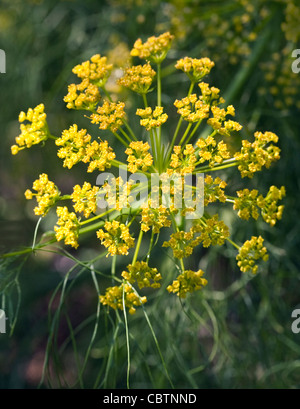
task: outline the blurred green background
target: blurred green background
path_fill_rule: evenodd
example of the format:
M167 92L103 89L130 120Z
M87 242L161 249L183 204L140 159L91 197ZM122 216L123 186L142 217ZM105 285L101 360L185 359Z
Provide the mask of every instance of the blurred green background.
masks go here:
M124 63L135 40L171 31L176 37L162 74L174 73L163 80L163 104L172 104L172 100L186 92L187 84L173 69L175 60L186 55L196 58L209 57L217 63L207 81L220 89L227 102L236 108L237 120L244 125L243 137L250 137L255 130L269 130L278 133L282 159L269 169L255 175L253 180L241 180L235 168L227 174L231 189L257 188L266 194L270 185L286 186L284 218L272 229L260 221L240 221L228 206L222 216L229 225L235 241L242 243L253 234L263 234L270 254L266 269L252 279L241 275L235 264L235 252L229 247L197 250L191 263L205 270L210 283L206 290L192 296L181 305L177 297L167 296L164 287L157 295L149 294L149 328L142 311L129 318L131 357L130 384L132 388L162 388L170 386L166 370L175 388L298 388L300 384L300 335L291 331L292 311L300 306L299 281L300 253L300 214L299 197L300 177L300 75L292 72L292 50L300 47L300 4L295 0L262 1L232 0L172 0L168 1L124 0L98 1L0 0L0 48L6 52L6 74L0 74L1 183L0 190L0 252L5 253L31 244L37 219L32 212L33 205L25 201L24 192L41 173L45 172L64 191L70 191L73 185L87 180L94 184L94 175L86 175L84 167L77 166L70 172L63 168L52 144L25 150L13 157L9 150L19 132L18 113L44 102L52 134L58 134L75 122L89 129L88 120L77 112L68 111L63 100L68 84L75 80L71 68L97 53L105 55L118 67ZM7 260L0 265L0 290L5 290L2 305L14 327L13 334L0 334L0 388L37 388L41 379L45 356L49 359L49 367L42 382L41 387L126 387L127 350L124 325L113 321L113 314L96 315L98 298L92 275L64 255L38 252L26 259ZM81 250L70 253L80 260L87 260L98 252L94 237L86 237ZM75 266L67 285L68 293L64 299L60 320L57 314L62 287L58 287L71 267ZM163 272L168 278L172 263L157 246L154 256ZM39 232L51 230L56 217L50 214L41 224ZM87 351L89 358L80 382L77 377ZM88 349L96 321L98 323L97 334L92 346ZM103 271L109 271L109 262L104 260L101 265ZM107 283L103 278L100 284L104 289ZM151 329L160 348L159 354Z

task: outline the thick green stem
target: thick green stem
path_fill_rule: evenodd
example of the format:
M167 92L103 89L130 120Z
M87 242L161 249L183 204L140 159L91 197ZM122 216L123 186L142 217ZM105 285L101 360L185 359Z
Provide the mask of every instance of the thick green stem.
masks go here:
M138 240L135 251L132 262L132 265L133 267L137 259L140 248L142 242L143 234L143 230L140 230L140 231L139 235Z

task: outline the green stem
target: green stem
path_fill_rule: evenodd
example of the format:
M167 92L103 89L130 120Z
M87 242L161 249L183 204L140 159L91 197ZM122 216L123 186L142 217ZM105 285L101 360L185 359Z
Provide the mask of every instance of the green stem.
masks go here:
M227 241L239 250L240 250L240 246L239 246L234 242L230 239L228 238L226 238Z
M239 164L236 162L232 163L231 163L223 165L222 164L218 166L219 165L217 165L213 167L204 167L196 168L194 172L193 173L215 171L225 169L231 167L236 166Z
M128 122L124 119L123 118L123 122L130 134L133 140L137 141L138 140L130 126Z
M116 209L110 209L103 213L92 218L86 220L82 222L80 222L80 224L81 226L87 224L103 217L115 210Z
M170 145L168 149L166 157L169 162L169 160L173 147L176 141L177 136L183 120L182 116L180 116L179 120ZM196 82L191 82L187 97L188 96L189 97L193 90L195 83Z
M135 251L132 262L132 265L133 267L137 259L139 251L142 241L143 236L143 232L141 229L139 235L138 240Z
M116 138L127 148L129 145L127 142L122 139L122 138L117 132L111 131Z
M125 131L121 128L119 128L119 129L123 135L129 142L129 143L133 141L132 140Z
M160 108L161 104L161 64L157 64L157 104Z
M179 143L179 146L182 146L183 142L188 134L193 124L191 123L190 122L186 129L183 136L182 137Z

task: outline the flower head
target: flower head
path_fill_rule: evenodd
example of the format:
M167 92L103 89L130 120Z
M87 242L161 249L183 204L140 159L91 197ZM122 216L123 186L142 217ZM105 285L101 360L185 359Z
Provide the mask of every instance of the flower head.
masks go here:
M259 171L264 167L269 168L273 162L280 158L280 148L272 144L278 142L278 136L272 132L255 132L254 136L255 141L252 143L246 140L242 140L242 146L241 151L234 155L238 163L238 168L240 171L242 177L246 177L252 178L255 172Z
M254 274L256 274L258 270L258 265L256 264L257 260L261 259L266 262L268 259L267 249L263 245L264 240L261 236L257 237L252 235L251 239L246 241L240 249L238 254L236 258L237 259L237 263L241 271L244 272L250 271Z
M123 310L123 298L125 306L129 309L130 314L136 313L136 307L141 305L147 302L147 297L140 297L135 293L133 288L128 284L124 283L119 286L109 287L106 290L105 295L102 295L99 297L100 301L103 305L107 305L116 310L118 309Z
M112 222L106 221L104 225L104 229L105 230L101 229L97 231L97 236L105 247L108 248L108 251L111 256L118 255L127 255L129 248L134 247L134 238L130 234L129 227L124 224L118 221L114 220Z
M149 267L147 263L142 261L141 262L137 261L134 265L130 263L127 267L127 271L122 271L122 277L131 284L137 283L137 284L140 289L146 287L159 288L160 284L159 282L162 277L158 272L157 268L153 268Z
M90 183L84 182L83 186L77 185L73 186L73 192L71 196L72 200L74 203L73 208L74 206L75 211L79 213L82 212L87 219L91 214L96 212L97 206L97 194L99 190L99 187L95 186L92 187Z
M146 109L137 109L136 114L142 118L140 121L140 125L145 127L148 131L154 128L160 127L161 125L167 121L168 117L167 113L163 113L163 107L159 107L157 106L153 111L151 107L147 107Z
M38 203L38 206L34 208L34 214L41 216L45 216L48 212L50 208L54 206L55 203L59 200L60 196L60 192L54 182L50 181L47 174L44 173L39 176L39 179L35 180L33 184L33 190L37 191L34 193L28 189L25 191L25 195L26 199L32 199L33 196L35 196Z
M72 71L76 75L83 80L87 80L92 84L96 85L98 87L103 87L111 73L113 66L112 64L107 64L107 57L97 54L93 56L92 55L91 59L80 64L75 66Z
M187 294L201 289L207 285L207 280L203 277L204 273L201 269L195 272L191 270L186 270L180 274L172 284L167 287L167 291L177 294L177 296L181 298L185 298Z
M152 165L153 161L152 155L147 151L151 148L148 142L143 143L142 141L132 141L125 152L128 156L127 160L129 164L127 169L132 173L139 171L137 170L146 171Z
M145 59L158 64L162 62L165 58L171 46L172 40L175 37L168 32L166 32L157 37L153 36L148 38L144 44L141 39L136 40L133 47L131 51L131 56L136 56L142 59Z
M178 114L180 114L185 121L192 122L197 122L206 118L208 118L209 114L209 105L201 100L203 99L198 98L196 94L192 94L191 96L185 97L180 100L175 100L174 104L177 109Z
M151 66L148 62L147 64L134 66L127 68L123 77L118 80L118 84L119 84L131 90L140 94L145 94L148 92L151 85L154 77L156 73L151 67Z
M103 105L98 107L96 113L93 113L90 117L92 123L100 124L99 127L101 129L109 129L113 132L116 132L123 124L123 120L126 114L124 110L125 106L124 102L117 102L104 101Z
M199 59L189 57L185 57L179 60L178 60L175 66L176 68L181 70L186 73L192 82L199 82L205 76L209 74L211 70L214 66L215 65L213 61L206 57Z
M16 144L11 147L12 154L17 154L21 149L28 148L41 142L45 140L49 137L49 132L47 123L46 119L47 115L44 111L44 104L40 104L33 109L29 108L26 114L23 110L19 115L19 118L21 134L15 138ZM26 120L26 124L22 123Z
M70 245L76 249L80 245L78 244L79 230L79 222L74 212L69 212L68 208L66 206L62 207L57 207L56 213L59 218L57 222L58 226L54 226L55 234L57 241L64 240L65 244Z
M99 101L100 101L101 97L99 90L97 86L89 82L86 77L80 84L70 84L68 87L68 94L64 98L64 100L67 104L67 109L89 110L88 111L94 110Z

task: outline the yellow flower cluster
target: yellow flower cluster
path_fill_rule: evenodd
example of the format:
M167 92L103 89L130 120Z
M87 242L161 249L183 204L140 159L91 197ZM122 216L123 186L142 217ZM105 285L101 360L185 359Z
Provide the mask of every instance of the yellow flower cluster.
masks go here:
M86 172L91 172L97 169L102 171L106 168L111 168L111 161L115 159L115 154L110 146L109 146L107 141L100 141L100 144L96 141L91 141L91 137L85 129L78 130L78 126L74 123L69 129L62 132L62 136L55 141L56 145L61 147L57 152L58 157L64 159L63 166L71 169L76 164L81 161L84 163L90 163Z
M142 141L133 141L125 151L128 156L127 160L129 164L128 165L128 170L132 173L139 171L137 170L146 171L152 165L153 161L152 155L147 151L151 148L148 142L143 143Z
M252 235L251 239L246 241L240 249L238 254L236 258L237 259L237 263L241 271L244 272L250 271L254 274L256 274L258 270L258 265L256 264L257 260L261 259L266 262L268 259L267 249L263 245L264 240L261 236L257 237Z
M68 87L68 94L64 98L64 102L68 103L66 105L68 109L89 110L94 110L98 102L100 101L101 97L99 90L97 86L89 82L88 79L84 79L80 84L70 84Z
M154 77L157 73L151 67L150 63L146 63L148 64L134 66L127 68L123 77L118 80L118 84L130 89L131 90L140 94L145 94L148 92L151 85Z
M159 233L162 227L170 227L172 221L169 219L170 213L166 206L161 205L155 208L151 207L151 201L149 198L148 202L142 205L141 220L141 231L147 232L151 227L154 234Z
M274 226L278 220L282 218L284 207L283 205L277 205L278 200L282 200L286 193L284 185L279 189L275 186L271 186L268 193L265 197L258 201L258 205L261 209L261 213L264 220L272 226Z
M123 283L119 286L110 287L106 289L105 295L99 297L100 301L103 305L107 305L116 310L118 309L123 310L123 296L124 300L125 307L129 309L129 314L134 314L136 311L136 307L141 305L147 302L147 297L139 297L134 291L132 287L128 284Z
M56 211L59 218L57 222L58 226L53 226L56 233L56 237L57 241L64 240L65 244L70 245L76 249L80 245L78 244L79 230L79 222L74 212L69 212L67 207L66 206L62 207L57 207Z
M181 298L185 298L187 294L201 289L207 285L207 280L203 277L204 273L201 269L196 272L190 270L186 270L180 274L172 284L167 287L167 290L176 294Z
M202 78L210 73L211 70L214 66L215 65L213 61L212 61L208 58L207 57L199 59L189 57L185 57L179 60L178 60L175 66L176 68L181 70L187 74L191 81L195 83L201 81Z
M83 186L77 185L73 186L73 192L71 196L74 203L73 207L76 212L83 213L85 218L88 218L91 214L96 212L97 206L97 194L99 190L99 187L95 186L92 187L90 183L84 182Z
M197 160L195 153L195 150L192 144L188 144L183 148L180 146L174 146L173 150L173 154L171 156L171 160L169 166L173 169L167 169L167 172L170 173L176 172L182 175L194 172L195 164Z
M26 114L24 111L20 112L19 117L20 126L21 134L15 138L16 144L11 147L11 153L14 155L18 153L20 149L28 148L45 140L49 137L49 132L47 123L46 118L46 114L44 111L44 104L40 104L33 109L29 108ZM23 124L24 121L28 121L30 123Z
M129 227L124 224L118 221L114 220L112 222L106 221L104 225L105 232L102 228L97 231L97 236L105 247L108 248L108 252L111 256L118 255L127 255L129 248L134 247L134 238L130 234Z
M233 208L238 211L238 216L242 219L247 220L251 217L252 217L256 220L258 219L259 215L258 206L257 208L258 196L258 190L256 189L250 190L246 188L247 189L240 190L236 192L238 197L235 199Z
M202 138L202 137L197 140L196 145L199 149L199 163L203 163L207 161L209 162L209 166L212 167L216 164L222 163L224 159L230 158L230 152L229 152L226 144L221 140L218 144L213 136L209 135L206 139Z
M153 111L151 107L147 107L146 109L137 109L136 114L142 118L140 121L140 125L145 127L148 131L154 128L160 127L161 125L167 121L168 117L167 113L163 113L163 107L159 107L157 106Z
M278 139L278 136L272 132L258 132L254 133L255 141L252 143L246 140L242 140L242 146L241 151L234 155L238 163L238 168L240 171L242 177L246 177L252 178L254 173L261 170L264 165L267 168L269 168L273 162L280 158L280 149L276 146L271 143L272 142L277 143Z
M130 263L127 267L128 271L122 271L122 277L131 284L137 283L138 287L141 289L145 287L159 288L160 284L159 282L162 278L161 274L158 272L157 268L153 268L149 267L147 263L142 261L141 262L137 261L134 265Z
M96 113L91 114L90 118L92 123L100 124L99 129L108 129L115 133L123 124L123 121L126 115L124 110L125 106L125 102L116 102L118 103L108 101L104 101L103 105L98 107Z
M107 203L110 208L114 208L119 211L129 206L131 199L130 194L132 187L133 181L131 180L128 182L124 182L122 178L118 177L119 178L113 178L109 183L105 182L99 191L99 198L102 197Z
M97 54L93 56L92 55L91 59L80 64L75 66L72 71L76 75L83 80L87 79L90 83L94 84L98 87L103 87L111 73L113 66L112 64L107 64L107 57Z
M174 233L170 235L170 240L163 243L163 247L170 247L173 251L174 257L181 259L189 256L193 253L193 249L200 244L201 240L200 236L195 238L195 231L194 227L191 227L190 231L186 232L181 230Z
M208 119L207 123L216 131L220 134L226 136L230 136L232 131L239 131L242 129L242 125L235 121L230 120L226 120L226 116L229 115L234 116L235 112L234 108L232 105L228 106L226 110L224 108L220 108L217 106L212 106L211 109L213 116L213 117Z
M180 100L175 100L174 104L177 109L178 114L180 114L185 121L192 122L197 122L205 118L208 118L209 114L209 105L203 102L201 98L198 98L196 94L192 94L191 96L185 97Z
M211 175L207 175L205 178L204 191L204 206L206 206L210 203L212 203L218 200L219 201L224 203L226 200L226 196L224 190L227 185L227 183L221 179L222 178L216 177L214 180Z
M159 64L164 60L170 48L174 36L169 33L170 32L166 32L157 37L153 36L148 38L144 44L141 39L137 39L134 44L133 48L131 51L131 56L139 57L139 58L148 60L153 62Z
M250 192L249 189L244 189L237 192L238 198L235 199L234 205L234 209L238 211L238 216L243 219L248 220L250 216L257 220L259 213L258 208L260 208L263 219L272 226L276 225L277 220L281 219L284 207L282 204L278 206L277 202L282 199L285 195L285 189L283 186L279 189L275 186L271 186L266 196L258 195L258 190L254 189Z
M41 216L45 216L49 210L60 198L60 192L54 182L50 181L47 174L44 173L39 176L39 179L35 180L32 188L38 193L34 193L28 189L25 191L25 195L26 199L32 199L35 195L38 205L38 206L34 208L34 214Z
M227 225L222 221L218 221L218 213L210 218L206 218L204 223L197 221L193 227L194 231L201 234L200 239L204 247L208 247L211 245L223 245L225 241L229 236L229 229Z
M201 98L206 104L211 105L216 105L221 104L225 102L224 98L220 97L220 89L219 89L215 87L210 87L208 83L202 82L201 81L198 85L200 89L202 94Z

